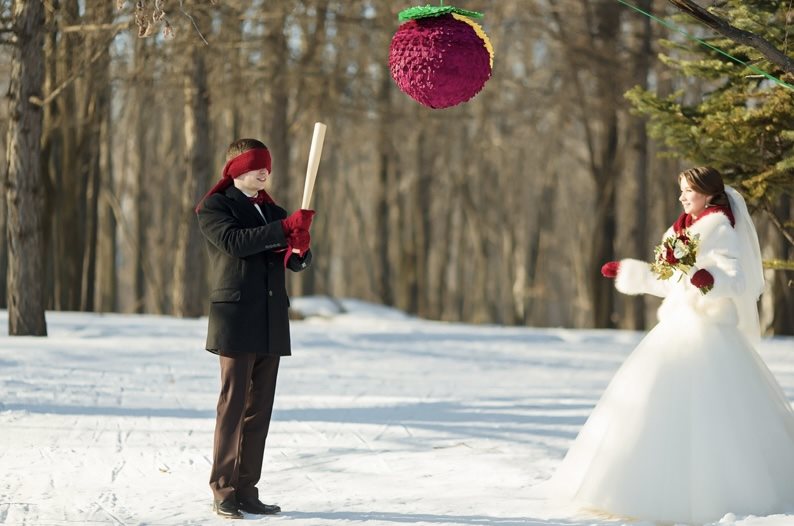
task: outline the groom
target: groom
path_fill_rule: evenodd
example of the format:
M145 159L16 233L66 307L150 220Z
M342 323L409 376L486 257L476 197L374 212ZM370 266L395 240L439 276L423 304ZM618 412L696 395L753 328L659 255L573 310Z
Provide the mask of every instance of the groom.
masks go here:
M300 209L288 217L285 210L276 205L264 189L271 172L271 154L262 142L252 139L241 139L229 145L222 177L195 208L209 254L211 284L209 322L206 349L219 356L221 387L218 403L210 484L214 497L213 508L218 515L228 518L243 518L242 512L254 514L274 514L280 511L279 506L261 503L256 485L260 479L265 445L270 423L280 357L291 355L288 311L289 301L285 284L285 266L294 271L304 270L311 262L309 229L314 212Z

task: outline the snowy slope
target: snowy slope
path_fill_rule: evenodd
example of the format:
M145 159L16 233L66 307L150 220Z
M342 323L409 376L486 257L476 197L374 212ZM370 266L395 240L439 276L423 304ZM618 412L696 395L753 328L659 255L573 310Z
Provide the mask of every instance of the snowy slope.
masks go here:
M264 501L278 503L285 510L280 516L248 519L286 525L403 525L553 525L616 524L606 519L573 518L526 497L530 487L551 474L617 368L641 337L642 333L472 326L421 321L386 308L345 300L346 313L340 315L338 305L320 298L297 298L293 306L311 316L293 324L293 357L283 359L261 490ZM0 311L0 524L146 524L151 525L230 524L212 515L208 479L218 381L217 358L202 350L207 321L141 316L48 312L49 338L8 338L6 311ZM794 401L794 339L780 338L764 341L759 350L790 398ZM719 524L750 526L794 525L794 514L763 518L725 517Z

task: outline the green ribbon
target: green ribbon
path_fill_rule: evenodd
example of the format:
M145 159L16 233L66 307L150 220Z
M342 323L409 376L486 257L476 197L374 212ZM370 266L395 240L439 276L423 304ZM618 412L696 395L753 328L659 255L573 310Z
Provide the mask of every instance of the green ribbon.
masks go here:
M692 40L697 42L742 65L754 72L761 75L778 84L789 89L794 90L794 85L789 84L774 76L769 73L758 68L740 59L705 41L690 34L678 26L668 21L655 16L647 12L642 9L623 0L616 0L620 3L662 24L667 27L680 33Z

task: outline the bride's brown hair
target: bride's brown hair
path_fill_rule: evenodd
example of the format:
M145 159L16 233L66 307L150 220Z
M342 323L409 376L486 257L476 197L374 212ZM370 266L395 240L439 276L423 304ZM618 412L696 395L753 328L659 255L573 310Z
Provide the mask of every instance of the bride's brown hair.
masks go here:
M713 205L728 206L729 202L726 194L723 180L719 171L709 166L702 166L688 169L681 172L678 176L678 181L685 179L691 188L699 193L709 196L708 205Z

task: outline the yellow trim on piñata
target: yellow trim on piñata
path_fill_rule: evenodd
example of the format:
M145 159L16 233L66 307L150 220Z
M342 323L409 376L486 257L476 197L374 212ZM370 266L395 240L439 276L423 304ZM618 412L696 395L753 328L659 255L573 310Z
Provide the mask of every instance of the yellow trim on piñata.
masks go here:
M479 24L471 20L471 18L454 13L451 13L452 17L469 25L473 28L475 32L482 40L489 54L491 70L493 67L494 51L491 43L487 35Z

